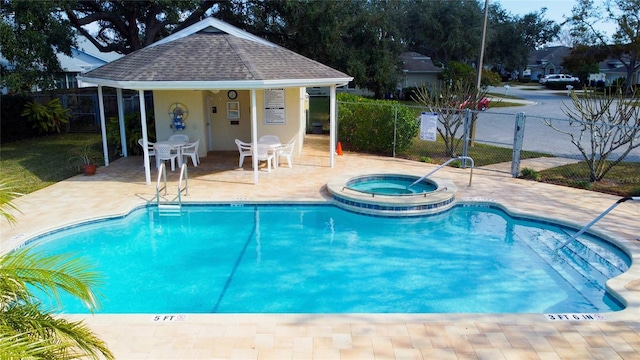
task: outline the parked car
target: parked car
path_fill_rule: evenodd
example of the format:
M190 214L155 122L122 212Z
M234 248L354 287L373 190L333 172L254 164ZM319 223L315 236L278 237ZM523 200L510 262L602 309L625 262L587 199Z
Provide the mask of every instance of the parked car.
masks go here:
M477 106L477 110L483 111L489 108L489 99L485 97L482 97L478 102ZM473 102L469 97L467 100L463 101L460 105L460 109L468 108L471 104Z
M546 75L539 79L539 83L545 85L549 83L559 82L574 83L578 83L580 82L579 78L573 76L568 74L548 74L550 75Z

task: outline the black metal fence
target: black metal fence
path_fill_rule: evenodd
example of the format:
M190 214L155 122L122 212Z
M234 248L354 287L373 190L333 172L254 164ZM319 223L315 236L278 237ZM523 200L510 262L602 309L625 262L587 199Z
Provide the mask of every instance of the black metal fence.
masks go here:
M97 133L101 132L99 105L97 88L78 88L54 93L40 93L32 94L33 100L43 104L55 98L59 98L63 107L70 109L71 113L71 118L65 131L70 132ZM117 97L116 93L114 89L105 89L103 92L103 99L106 119L118 116ZM130 113L138 113L140 110L138 92L123 90L123 102L125 114ZM147 109L147 113L153 113L153 99L152 92L145 92L145 102Z

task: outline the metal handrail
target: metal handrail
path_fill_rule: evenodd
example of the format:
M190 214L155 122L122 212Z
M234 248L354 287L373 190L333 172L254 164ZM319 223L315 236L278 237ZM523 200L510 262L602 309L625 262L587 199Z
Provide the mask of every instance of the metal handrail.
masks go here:
M559 250L563 248L570 243L575 240L575 239L586 231L597 222L610 212L616 207L620 204L624 202L629 200L636 201L640 201L640 197L626 197L619 200L603 212L574 235L556 249Z
M428 191L420 193L396 194L385 194L377 193L372 191L355 189L345 185L342 189L343 192L345 189L364 194L371 195L371 197L375 197L377 195L381 196L404 197L425 197L447 190L447 187L443 187L432 191Z
M474 160L470 157L466 156L460 156L458 157L449 159L444 163L439 166L427 174L406 187L406 189L408 189L412 186L424 180L434 173L441 169L450 163L457 160L470 160L471 162L469 185L471 187L474 164Z
M177 196L179 204L181 205L181 197L182 191L185 191L185 196L188 196L188 179L187 164L183 162L181 169L178 185L178 194ZM184 188L181 187L183 181L184 179L185 184Z
M164 191L164 196L168 195L167 194L167 187L166 172L166 168L164 163L161 163L159 168L158 169L158 173L156 185L156 199L158 206L160 203L160 193L163 189ZM164 181L164 184L162 188L160 186L161 179L165 180Z
M181 168L180 173L177 190L177 196L172 201L178 200L178 203L181 207L182 203L182 193L184 192L186 197L188 194L188 177L187 164L183 163ZM166 167L164 163L161 163L158 172L157 180L156 185L156 201L159 206L160 204L161 192L164 190L163 196L167 196L167 182ZM161 187L161 180L164 183ZM184 182L184 188L183 185L183 180Z

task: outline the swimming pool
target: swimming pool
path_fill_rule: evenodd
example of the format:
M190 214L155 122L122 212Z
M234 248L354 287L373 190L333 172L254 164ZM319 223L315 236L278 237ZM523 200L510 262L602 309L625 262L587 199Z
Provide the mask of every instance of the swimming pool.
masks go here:
M498 313L599 312L620 310L623 306L605 291L605 281L626 271L630 263L628 256L611 244L591 236L583 236L559 252L553 250L576 231L553 224L511 217L496 207L456 206L445 212L424 217L404 218L375 217L353 213L332 205L238 204L183 206L182 216L160 216L156 207L138 209L126 216L72 227L34 240L33 244L49 253L74 252L84 254L107 276L101 313ZM65 313L87 313L80 304L67 300Z

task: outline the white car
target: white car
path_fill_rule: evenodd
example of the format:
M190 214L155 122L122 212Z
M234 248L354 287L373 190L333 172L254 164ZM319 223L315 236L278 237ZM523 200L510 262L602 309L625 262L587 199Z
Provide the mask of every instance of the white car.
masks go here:
M578 83L580 82L579 78L573 76L568 74L548 74L550 75L546 75L539 79L539 83L542 84L550 83L555 82L568 82L566 83L574 82Z

